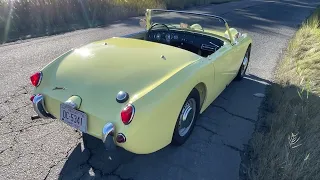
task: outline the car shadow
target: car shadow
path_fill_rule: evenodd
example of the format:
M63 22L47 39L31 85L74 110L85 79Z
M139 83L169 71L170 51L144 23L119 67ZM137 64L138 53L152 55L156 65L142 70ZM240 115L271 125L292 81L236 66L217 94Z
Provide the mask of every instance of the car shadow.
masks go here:
M60 173L59 179L108 179L114 178L131 179L135 178L140 179L205 179L215 174L220 179L234 179L240 173L235 170L241 161L240 157L254 130L257 119L258 109L263 99L254 95L257 93L264 93L266 87L273 83L253 75L248 75L241 81L232 82L225 90L206 110L200 117L191 136L185 144L179 147L170 145L154 153L146 155L137 155L120 148L116 151L112 152L107 152L104 148L102 141L87 134L83 134L83 142L78 145L69 156ZM225 168L218 168L222 162Z

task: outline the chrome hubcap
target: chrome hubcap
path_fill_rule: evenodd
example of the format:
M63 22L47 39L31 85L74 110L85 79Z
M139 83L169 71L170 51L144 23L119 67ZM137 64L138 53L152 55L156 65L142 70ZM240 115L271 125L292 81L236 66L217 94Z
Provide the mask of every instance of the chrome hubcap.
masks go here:
M179 135L181 136L185 136L189 131L194 120L196 112L196 103L195 99L192 98L187 101L182 110L180 115L179 116Z
M242 64L241 75L244 75L246 70L248 66L248 60L249 62L248 56L248 52L247 52L243 60Z

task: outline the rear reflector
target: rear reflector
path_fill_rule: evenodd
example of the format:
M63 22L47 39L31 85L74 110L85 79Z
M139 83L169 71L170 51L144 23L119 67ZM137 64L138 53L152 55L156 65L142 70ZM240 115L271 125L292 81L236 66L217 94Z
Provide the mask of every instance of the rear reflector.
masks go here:
M30 101L34 101L33 100L35 96L36 95L32 95L30 98Z
M122 143L126 142L126 137L123 135L125 134L119 133L116 138L116 140L118 143Z

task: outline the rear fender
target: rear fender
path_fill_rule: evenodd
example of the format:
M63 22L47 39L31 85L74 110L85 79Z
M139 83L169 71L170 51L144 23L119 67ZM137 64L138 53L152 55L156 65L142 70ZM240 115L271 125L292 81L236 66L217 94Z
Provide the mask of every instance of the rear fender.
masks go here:
M194 87L199 83L199 79L197 75L195 75L196 70L192 64L178 72L166 81L140 98L133 102L136 112L135 116L131 124L126 129L127 142L120 146L126 149L128 148L132 151L138 154L145 154L154 152L170 144L172 139L174 129L178 116L187 97Z
M50 86L52 78L53 79L55 79L55 73L58 67L61 62L66 57L74 51L74 49L72 49L70 50L56 58L41 69L41 70L43 74L42 80L39 86L34 89L34 94L40 93L43 89L43 88L48 87Z

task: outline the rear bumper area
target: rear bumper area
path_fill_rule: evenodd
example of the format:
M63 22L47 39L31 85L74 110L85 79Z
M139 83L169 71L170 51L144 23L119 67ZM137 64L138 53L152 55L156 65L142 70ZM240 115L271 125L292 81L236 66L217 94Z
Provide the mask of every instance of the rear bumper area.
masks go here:
M102 130L103 138L102 140L105 146L106 150L114 150L116 149L116 145L114 139L114 137L115 127L113 123L106 123ZM58 119L48 112L45 106L45 102L44 97L42 94L39 94L35 96L32 102L33 102L33 106L34 110L38 115L40 117L46 119L50 119L48 118L54 119ZM65 104L67 104L71 107L75 109L77 107L71 105L73 104L68 101L66 101Z
M44 102L44 98L43 95L39 94L35 96L33 100L33 106L34 110L39 116L40 117L46 119L50 118L55 119L57 119L46 110Z
M56 119L68 125L70 125L62 119L60 109L62 103L69 106L71 108L76 109L83 112L87 114L87 131L83 133L101 140L104 146L105 150L110 151L116 151L120 148L135 154L149 154L154 152L166 146L171 142L158 143L154 141L154 137L158 137L154 133L155 129L159 126L154 125L153 121L151 121L154 117L146 116L142 113L142 116L136 116L137 119L141 118L145 118L143 124L137 120L131 123L130 127L123 125L122 121L117 119L113 121L110 119L114 119L118 117L106 117L106 119L87 109L83 104L79 107L73 104L73 99L63 97L55 94L53 95L48 93L38 91L34 97L32 101L34 110L38 115L40 117L46 119ZM166 126L164 124L161 129L162 129ZM75 127L69 126L73 128ZM154 126L151 128L149 127Z

